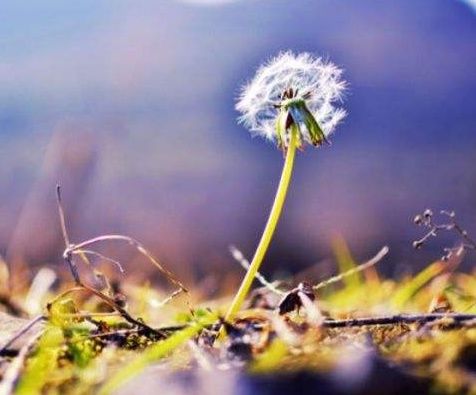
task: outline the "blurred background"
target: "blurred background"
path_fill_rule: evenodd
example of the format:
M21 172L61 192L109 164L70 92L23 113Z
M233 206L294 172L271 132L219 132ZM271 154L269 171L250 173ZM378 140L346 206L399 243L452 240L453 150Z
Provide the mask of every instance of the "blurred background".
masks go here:
M207 277L243 274L229 254L228 246L233 243L251 258L267 217L281 170L282 154L272 145L251 135L236 123L235 100L242 84L252 77L258 65L282 50L309 51L329 58L343 68L350 87L346 102L349 115L332 139L332 146L300 153L285 210L263 270L276 275L301 271L321 261L320 275L333 270L333 246L337 240L345 240L357 260L364 261L387 243L391 252L383 270L392 275L421 267L440 255L443 246L452 240L436 239L424 251L414 251L410 243L422 233L412 223L413 215L427 208L456 210L462 224L476 234L476 5L474 1L442 0L405 0L378 2L371 0L272 0L90 1L2 1L0 8L0 253L13 267L28 267L33 273L41 265L63 268L60 256L64 246L60 233L55 198L55 183L62 183L69 232L73 243L103 233L124 233L139 239L187 283L200 281ZM109 244L101 250L121 259L129 273L151 276L144 261L127 247ZM471 268L475 258L468 256L465 264Z

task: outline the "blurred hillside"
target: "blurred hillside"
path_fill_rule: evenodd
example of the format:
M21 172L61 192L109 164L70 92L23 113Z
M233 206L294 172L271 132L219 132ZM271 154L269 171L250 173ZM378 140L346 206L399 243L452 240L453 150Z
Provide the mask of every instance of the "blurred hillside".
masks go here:
M234 102L240 88L260 63L283 49L320 53L345 68L350 87L346 103L349 115L334 137L332 147L315 151L308 149L298 157L295 176L284 214L267 260L266 270L299 270L331 256L331 241L337 234L345 238L358 259L364 259L384 244L390 244L393 266L388 272L398 272L439 255L440 243L425 252L413 252L410 242L418 235L411 222L412 215L428 206L437 209L452 208L458 212L462 223L476 234L476 169L473 164L476 152L476 13L466 3L450 0L403 1L257 0L226 2L173 1L101 2L93 1L69 2L57 0L48 2L2 2L0 14L0 253L12 261L32 264L60 262L62 246L53 190L57 181L62 183L71 236L76 241L101 233L127 233L142 241L186 278L239 270L228 254L228 244L234 244L251 256L264 224L281 169L282 154L266 142L253 138L235 122ZM128 270L136 272L141 265L127 249L113 250L129 261Z

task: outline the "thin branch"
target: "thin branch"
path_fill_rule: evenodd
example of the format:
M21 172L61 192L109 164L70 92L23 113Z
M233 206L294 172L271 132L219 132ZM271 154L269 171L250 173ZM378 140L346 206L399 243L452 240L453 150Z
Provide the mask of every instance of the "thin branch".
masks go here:
M58 313L57 315L61 317L82 318L86 318L107 317L121 317L121 315L117 312L80 312L76 313Z
M124 241L132 245L154 265L158 268L160 272L164 274L169 281L178 287L184 292L188 292L187 288L168 270L138 241L128 236L114 234L98 236L82 242L78 244L71 244L67 231L64 210L62 204L61 187L58 183L56 190L57 202L61 228L65 245L65 249L63 253L63 257L68 265L71 271L76 284L81 285L80 276L73 258L74 254L88 253L98 255L100 254L85 248L89 246L102 241ZM119 262L101 255L104 258L116 264L123 271L122 267Z
M75 253L75 254L79 255L83 262L87 265L91 267L93 267L93 273L97 281L101 281L101 286L105 289L107 293L105 293L113 296L114 292L111 286L110 282L105 274L98 270L96 264L90 261L90 260L84 251L85 250L81 250Z
M182 289L178 289L176 290L170 294L170 295L160 302L156 304L154 304L154 308L160 308L166 305L167 304L177 296L181 293L182 293Z
M83 341L89 339L105 337L117 335L125 335L142 332L144 330L140 328L134 328L132 329L123 329L112 331L99 333L88 335L70 342L75 343ZM165 332L174 332L182 330L190 325L179 325L157 328L156 331Z
M414 248L419 249L432 237L436 237L441 231L454 231L459 235L460 241L459 245L451 248L444 248L445 255L441 258L443 261L447 261L454 256L459 257L467 250L476 250L476 241L469 236L467 231L461 227L461 226L456 220L456 215L454 211L441 210L440 214L450 218L448 223L439 224L435 223L433 212L429 209L426 209L423 213L415 216L414 221L416 225L425 227L429 230L424 236L419 239L414 241L413 244Z
M69 340L70 345L71 344L78 343L86 340L105 337L119 335L127 335L140 332L143 329L136 328L134 329L125 329L94 334L74 339L75 340Z
M70 245L70 241L67 230L66 226L65 215L62 203L61 187L59 183L58 183L56 187L56 193L58 210L60 221L61 229L63 237L66 247L67 249Z
M356 267L345 272L330 278L317 284L317 285L313 286L313 290L316 291L332 284L340 281L344 278L350 276L367 269L373 266L379 262L388 254L389 250L388 246L384 246L373 258L366 262Z
M135 325L139 326L164 338L166 337L162 332L155 329L149 326L143 322L132 317L124 308L120 306L111 298L107 296L101 292L87 285L83 284L80 284L75 287L71 288L54 298L53 302L49 302L47 306L48 308L58 300L72 292L85 291L93 294L102 300L112 308L118 312L125 320Z
M475 241L468 235L467 231L462 228L461 227L458 223L454 222L453 221L454 228L461 236L467 243L463 245L468 248L476 249L476 241Z
M92 255L100 258L106 261L114 264L119 270L124 275L125 271L123 267L120 262L112 258L106 256L98 252L91 250L84 249L78 250L74 249L74 254L78 253L79 254L83 254Z
M73 254L70 249L70 246L68 246L63 253L63 258L68 265L68 267L69 267L76 284L80 285L82 284L77 267L75 263L73 258Z
M169 280L171 282L180 288L184 292L188 292L185 286L168 270L138 241L128 236L121 235L117 234L111 234L107 235L101 235L71 246L68 251L72 254L89 246L103 241L123 241L127 242L132 245L165 275Z
M82 242L78 244L71 244L67 231L64 210L62 205L61 188L58 183L56 190L57 202L61 228L65 245L65 249L63 253L63 257L70 269L77 286L60 295L47 305L50 306L55 301L69 293L84 290L95 295L121 314L124 319L149 331L154 332L163 337L166 337L163 333L155 330L141 321L134 318L122 307L111 298L103 293L89 286L82 283L74 258L75 254L80 255L82 259L89 263L86 254L95 255L104 259L117 265L120 271L124 271L120 263L86 247L104 241L109 241L113 240L120 241L124 241L132 245L164 274L168 280L178 287L179 289L173 292L162 304L166 304L177 295L182 292L189 292L182 283L169 271L138 241L128 236L112 234L99 236Z
M65 314L61 314L61 316L87 317L100 316L111 316L117 314L132 324L136 325L149 332L159 335L162 339L167 337L164 331L176 330L176 327L172 327L161 329L154 329L143 322L132 317L125 309L120 306L111 298L91 287L80 283L76 286L65 291L60 294L47 304L48 311L53 303L73 292L85 291L93 294L102 300L118 313L85 313ZM33 327L40 322L49 318L45 315L40 315L31 320L16 332L0 349L0 355L4 353L13 343L28 332ZM166 304L182 291L181 290L177 290L173 293L161 303L161 306Z
M405 324L419 323L422 324L439 320L450 319L457 323L462 323L476 320L476 314L448 313L433 313L429 314L401 314L376 317L356 318L336 320L328 319L324 320L323 327L335 328L369 326L380 325Z
M124 319L125 319L131 323L139 326L143 328L159 335L165 337L161 332L154 329L143 322L132 317L124 308L120 306L111 298L105 295L101 292L93 288L83 284L83 288L87 291L95 295L101 299L122 315Z

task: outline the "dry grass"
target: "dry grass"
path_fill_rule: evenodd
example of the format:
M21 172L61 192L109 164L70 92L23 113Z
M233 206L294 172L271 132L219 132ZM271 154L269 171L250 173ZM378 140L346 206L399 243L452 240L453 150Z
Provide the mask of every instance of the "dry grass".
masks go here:
M229 371L246 378L259 388L261 379L271 385L287 380L311 380L313 386L325 386L330 393L359 392L364 382L367 393L383 391L384 377L397 377L396 387L450 393L476 390L474 371L476 364L476 292L476 281L472 275L457 272L458 260L436 261L416 275L396 280L382 279L374 265L385 257L385 250L359 268L343 245L337 255L345 274L313 286L302 284L288 290L270 284L263 278L264 287L257 289L248 301L248 306L231 322L224 322L227 336L217 340L216 335L228 300L193 302L182 296L170 300L166 305L159 303L167 296L147 286L132 286L125 277L120 287L108 291L107 297L117 301L118 293L122 295L122 309L143 325L135 324L96 294L64 292L61 298L48 292L38 295L44 307L53 300L41 314L41 331L27 331L18 340L2 350L3 391L14 388L17 393L110 393L122 388L134 388L135 393L147 393L151 391L138 377L150 374L150 366L160 367L159 378L165 373L180 381L180 371L195 375L205 372L226 375ZM21 309L29 292L26 288L24 294L18 294L9 302ZM10 335L19 334L18 327ZM127 295L127 307L123 302Z

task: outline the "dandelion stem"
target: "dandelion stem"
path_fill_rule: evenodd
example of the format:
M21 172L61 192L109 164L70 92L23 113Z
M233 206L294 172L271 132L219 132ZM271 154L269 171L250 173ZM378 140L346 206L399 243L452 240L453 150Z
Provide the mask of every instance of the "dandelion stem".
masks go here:
M297 145L297 141L298 133L297 126L293 125L291 135L281 176L272 208L264 230L251 263L249 268L231 305L224 320L228 321L232 319L240 309L249 291L265 255L271 241L279 219L284 204L291 178L294 161Z

